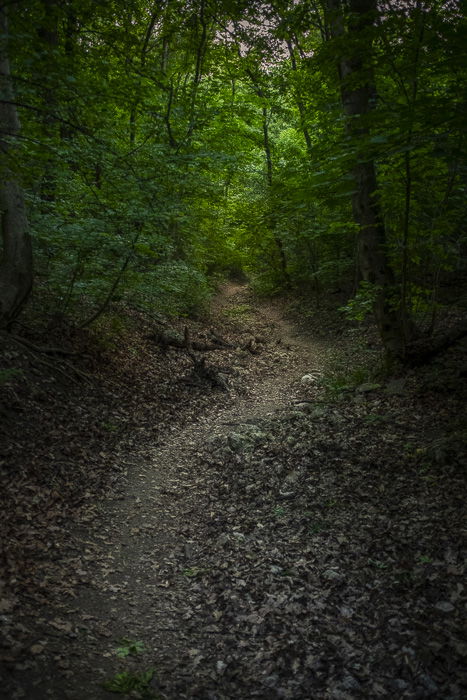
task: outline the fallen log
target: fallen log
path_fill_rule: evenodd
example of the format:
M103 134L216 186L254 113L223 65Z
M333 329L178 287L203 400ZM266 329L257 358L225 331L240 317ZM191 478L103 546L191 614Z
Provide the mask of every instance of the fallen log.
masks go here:
M464 320L446 332L429 338L423 338L415 340L407 346L404 359L407 364L414 366L420 366L430 361L443 352L453 346L467 336L467 320Z
M194 344L191 339L188 327L185 327L184 338L184 344L188 354L193 363L192 377L197 384L209 383L211 386L219 388L224 391L228 391L228 387L225 381L219 372L215 367L207 365L204 357L201 358L197 357L194 351Z
M156 329L154 332L145 337L159 345L166 351L168 347L172 347L186 350L188 349L186 335L188 330L186 326L185 331L185 336L172 332L168 332ZM202 342L190 339L190 346L192 350L204 352L227 349L233 349L235 346L213 335L213 342L209 343Z

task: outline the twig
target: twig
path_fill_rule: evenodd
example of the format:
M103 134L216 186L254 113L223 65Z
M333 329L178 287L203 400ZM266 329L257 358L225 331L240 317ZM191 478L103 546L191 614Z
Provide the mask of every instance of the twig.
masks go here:
M71 374L67 372L59 365L41 356L43 353L42 349L37 347L30 343L10 334L4 334L7 338L34 355L36 361L48 367L61 374L66 378L77 384L79 383ZM88 374L65 361L68 368L79 377L82 378L91 383L91 378Z
M58 348L41 347L34 344L24 338L14 335L3 332L0 334L38 353L45 354L54 354L61 355L69 357L73 357L82 356L83 353L77 352L73 352Z

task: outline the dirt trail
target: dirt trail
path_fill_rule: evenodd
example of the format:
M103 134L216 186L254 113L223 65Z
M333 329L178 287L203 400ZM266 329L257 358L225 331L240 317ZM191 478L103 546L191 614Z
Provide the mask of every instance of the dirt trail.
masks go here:
M213 304L213 315L237 314L244 317L252 329L260 328L259 342L275 345L279 349L269 360L267 349L262 356L264 372L261 378L247 381L247 391L235 392L220 405L217 401L185 427L174 426L158 447L146 448L128 459L128 487L121 500L93 505L89 514L89 526L82 523L74 531L75 545L82 555L81 593L68 603L62 601L44 614L56 625L51 637L38 640L39 655L21 679L15 679L16 690L11 691L11 698L77 700L91 700L112 697L100 684L118 671L115 654L118 639L139 640L150 651L157 651L158 665L166 663L169 667L178 654L181 643L196 647L196 639L182 640L186 605L184 586L178 590L167 580L182 559L189 571L190 557L199 544L191 539L191 533L208 500L192 464L216 436L230 433L238 426L252 424L291 404L304 394L299 378L308 371L320 369L325 353L324 345L302 336L290 321L286 320L280 302L252 303L248 292L243 285L227 284Z
M186 389L191 362L186 358L170 365L182 373L169 379L175 396L162 395L174 413L155 443L148 425L141 427L141 444L120 458L128 467L124 490L115 500L92 500L65 543L74 556L49 548L63 569L63 591L34 615L23 615L24 636L19 663L12 659L8 680L0 688L8 700L112 700L104 682L121 697L160 700L352 700L356 698L463 700L467 695L465 612L467 606L465 503L467 496L463 422L453 431L452 418L464 414L463 374L447 375L437 390L424 389L420 375L340 387L333 399L314 383L300 381L305 374L319 374L335 356L355 364L368 340L361 335L358 348L353 329L339 336L339 345L300 333L279 302L259 303L240 285L227 285L213 305L213 322L192 327L202 339L219 330L240 346L210 353L208 359L225 377L230 390L224 393L211 387ZM67 576L80 582L67 588ZM158 354L162 367L170 358Z

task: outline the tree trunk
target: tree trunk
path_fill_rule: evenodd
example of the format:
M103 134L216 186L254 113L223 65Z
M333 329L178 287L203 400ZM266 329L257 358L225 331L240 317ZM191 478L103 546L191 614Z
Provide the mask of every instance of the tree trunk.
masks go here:
M41 56L39 67L39 72L47 77L51 67L51 56L56 60L56 51L59 45L57 7L56 0L42 0L43 12L43 18L37 30L40 43L39 45ZM42 94L43 109L42 124L43 132L49 141L53 141L56 134L56 122L50 116L57 112L57 93L46 78ZM45 202L54 202L56 195L56 174L54 170L53 158L49 156L46 160L40 188L40 197Z
M269 138L268 112L266 107L262 107L262 114L263 142L265 155L267 172L267 180L269 192L272 193L273 179L273 166L270 139ZM269 225L272 232L279 258L281 274L287 288L290 287L290 280L287 269L287 260L282 239L277 233L276 228L275 215L271 212L269 219Z
M8 30L7 9L5 5L0 10L0 33L4 42L0 49L0 90L4 98L0 103L0 154L2 158L0 173L0 221L2 248L0 263L0 328L8 327L20 312L31 290L32 284L32 248L22 190L10 166L9 159L10 144L9 139L18 135L20 130L20 125L14 100L7 49L5 42Z
M377 0L349 0L348 6L350 13L347 32L351 39L346 43L342 0L327 0L332 38L340 41L338 67L343 110L347 120L347 134L352 137L355 153L352 171L356 186L352 201L354 219L360 228L358 246L358 263L363 280L373 285L375 291L374 314L381 338L388 355L402 357L406 343L399 313L394 304L394 275L388 260L386 234L377 195L378 185L374 161L368 156L363 142L370 132L368 121L365 117L374 107L376 93L371 62L371 40L367 31L373 24L377 7Z
M313 159L313 148L311 136L306 123L306 108L298 88L294 88L295 101L300 115L300 125L306 144L307 151L311 161ZM291 39L290 38L286 41L292 68L294 72L298 71L297 63L295 55L295 50Z

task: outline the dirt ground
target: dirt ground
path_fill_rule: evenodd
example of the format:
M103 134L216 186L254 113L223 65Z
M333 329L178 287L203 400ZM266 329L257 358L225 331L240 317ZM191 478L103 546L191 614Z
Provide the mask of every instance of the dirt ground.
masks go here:
M77 368L91 381L65 384L73 364L56 362L61 375L47 386L42 379L32 392L21 383L10 388L11 408L4 410L6 447L2 453L3 539L0 615L3 631L1 696L13 700L103 700L113 697L216 700L248 698L307 700L318 698L467 698L466 578L466 466L464 422L465 381L456 353L441 368L382 379L367 378L359 367L375 340L350 326L318 328L291 318L280 301L258 302L244 286L228 284L217 297L209 319L179 322L180 333L188 323L192 338L223 337L227 346L204 354L223 384L211 387L194 375L191 360L181 349L157 347L143 334L136 343L104 350L101 365ZM11 348L11 363L27 362L32 377L35 359L22 348Z

